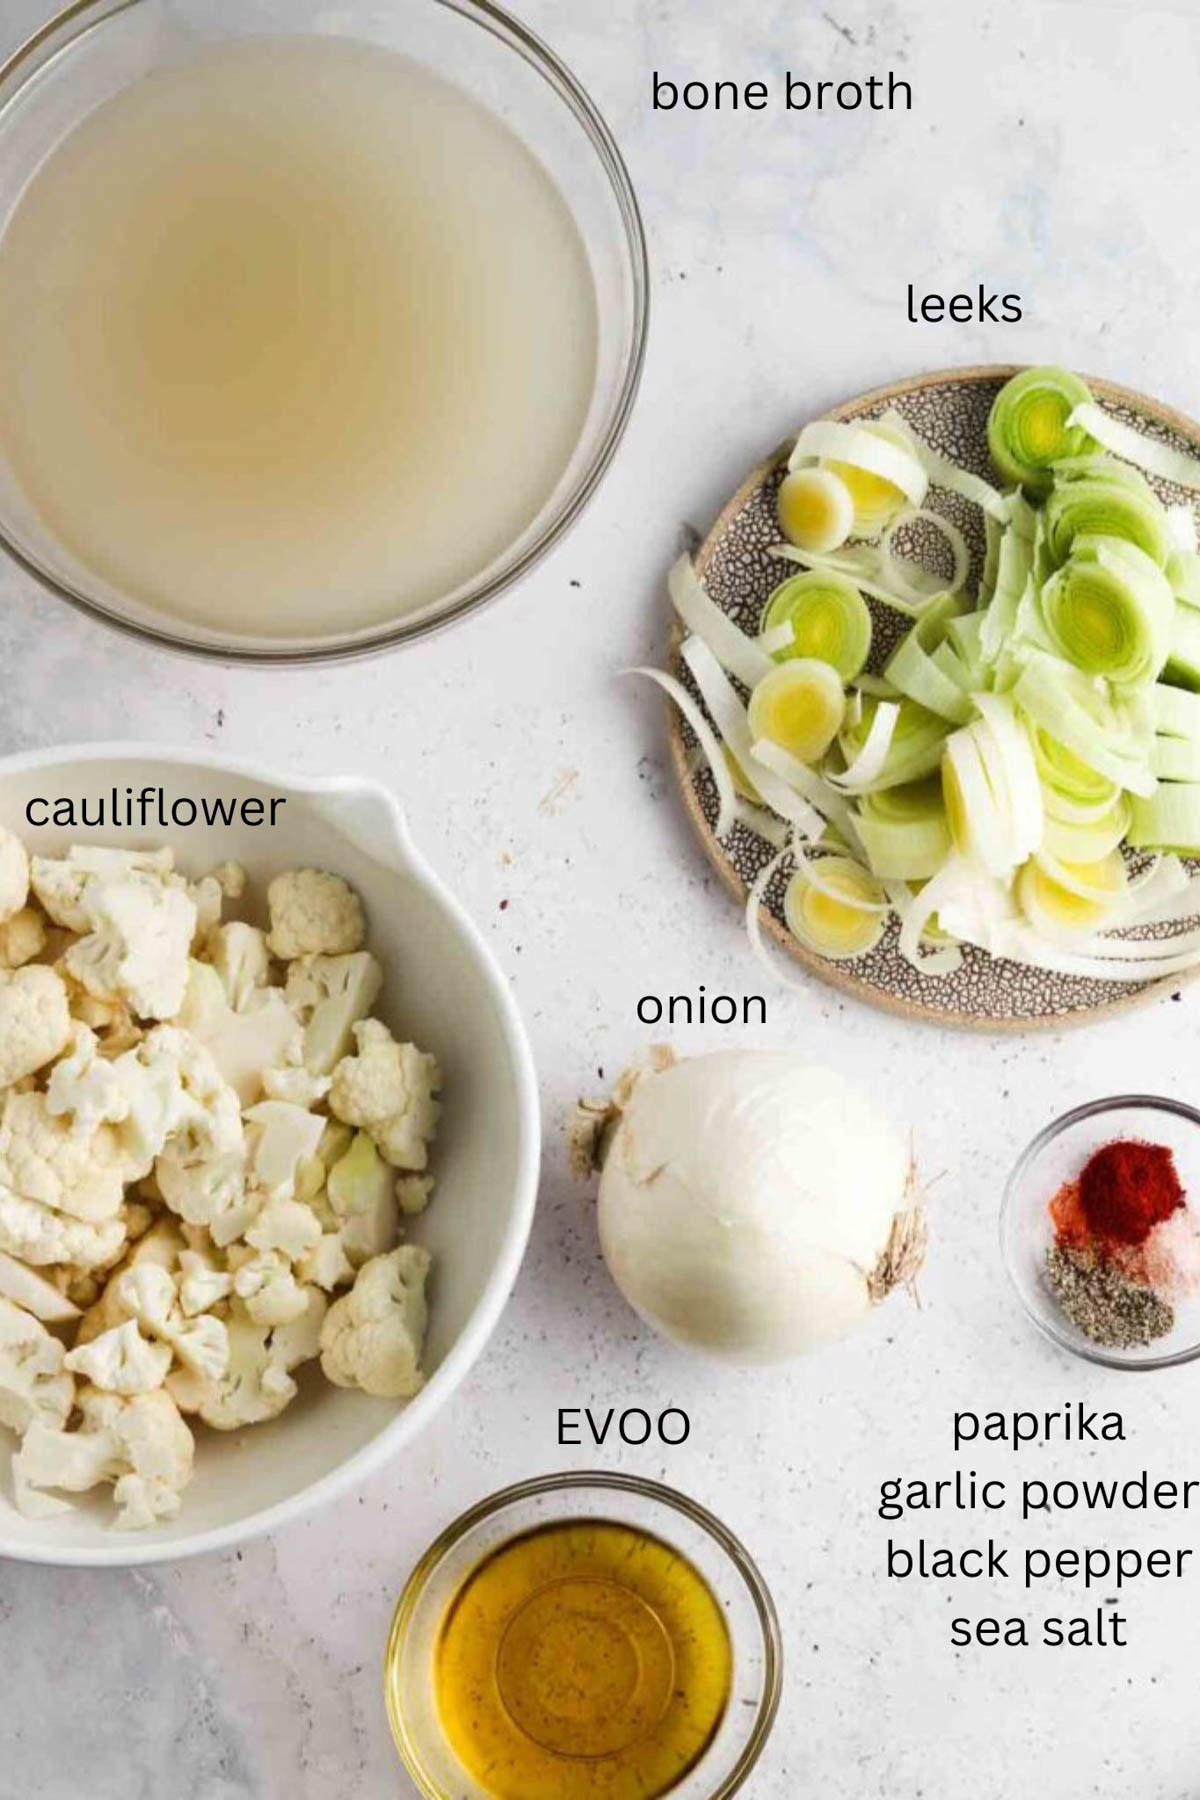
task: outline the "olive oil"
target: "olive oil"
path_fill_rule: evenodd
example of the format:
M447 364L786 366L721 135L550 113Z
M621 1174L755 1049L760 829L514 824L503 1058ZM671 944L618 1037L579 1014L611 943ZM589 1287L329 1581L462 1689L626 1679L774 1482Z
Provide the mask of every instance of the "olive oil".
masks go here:
M490 566L533 522L563 474L581 433L596 376L596 294L585 247L560 191L513 131L470 96L401 54L327 35L211 44L150 72L95 109L50 154L25 188L0 238L0 453L44 530L107 587L146 610L231 638L310 639L368 629L445 597Z
M448 1608L435 1651L434 1691L442 1728L461 1765L491 1800L653 1800L673 1788L701 1758L721 1725L733 1677L731 1641L721 1608L700 1573L667 1543L619 1523L586 1520L545 1527L503 1544L469 1575Z

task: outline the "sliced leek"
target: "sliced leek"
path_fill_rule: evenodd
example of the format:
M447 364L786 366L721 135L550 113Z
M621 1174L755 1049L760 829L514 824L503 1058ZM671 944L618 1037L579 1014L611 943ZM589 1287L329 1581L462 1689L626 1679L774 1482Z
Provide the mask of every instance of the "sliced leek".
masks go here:
M804 427L797 439L789 461L789 470L795 470L810 461L822 461L845 479L846 469L870 476L894 490L912 505L921 506L928 488L928 479L909 442L898 441L894 435L869 424L819 419Z
M1168 514L1140 474L1110 459L1081 459L1087 472L1063 475L1061 466L1055 473L1054 485L1046 499L1044 515L1045 541L1050 559L1057 568L1067 561L1078 538L1103 536L1125 540L1138 547L1160 567L1165 567L1173 551Z
M748 712L749 728L754 738L773 740L803 764L817 763L839 732L845 709L845 696L840 676L829 663L811 658L795 658L775 667L757 683L750 697Z
M1132 848L1172 851L1182 855L1200 856L1200 783L1164 783L1148 798L1135 799L1132 804L1132 819L1127 841Z
M868 954L894 915L899 952L930 978L957 968L970 947L1063 974L1116 983L1149 982L1200 964L1200 884L1179 859L1200 856L1200 568L1195 507L1163 504L1161 480L1200 486L1200 463L1121 425L1093 405L1082 382L1056 369L1033 369L1007 384L992 409L988 439L999 475L1019 486L1005 493L925 446L897 413L866 422L818 421L800 433L780 495L785 542L770 553L803 569L773 591L753 634L742 631L684 561L671 575L672 600L689 633L679 652L686 686L656 675L691 723L696 740L688 768L708 762L717 788L719 835L741 825L775 852L752 883L746 916L756 954L767 957L760 911L769 888L798 940L833 960ZM977 596L970 597L970 553L955 518L924 509L927 488L945 489L981 510L987 553ZM875 644L866 596L913 621L885 658ZM926 565L932 529L949 549L939 572Z
M825 856L812 863L802 862L789 882L784 897L784 915L790 931L804 946L831 960L849 960L868 954L881 941L888 907L885 893L877 880L859 864L848 858Z
M846 542L855 525L855 505L847 484L836 472L816 467L802 467L788 473L781 484L777 497L777 513L784 536L799 547L823 553L834 551Z
M831 665L845 683L855 679L863 669L870 651L872 632L871 614L859 590L845 577L812 570L782 582L769 597L760 625L763 633L786 624L792 629L788 647L775 653L777 658L815 658Z
M1052 464L1087 452L1091 447L1090 433L1078 417L1080 409L1089 405L1092 397L1084 382L1067 371L1052 367L1038 367L1025 370L1007 382L995 399L988 419L988 444L993 463L1003 479L1026 488L1028 492L1038 495L1048 492L1052 481Z
M952 847L939 776L863 796L855 826L872 872L882 880L923 881L938 873Z
M1140 432L1116 419L1087 397L1075 406L1070 422L1071 429L1084 433L1107 450L1145 472L1184 488L1200 490L1200 459L1181 452L1162 440Z
M1200 692L1200 612L1190 606L1177 603L1174 609L1170 629L1169 653L1163 671L1164 680L1195 692Z
M1103 675L1116 684L1141 686L1157 678L1167 660L1176 605L1168 581L1159 566L1137 545L1120 538L1081 536L1075 540L1068 560L1042 588L1041 609L1046 628L1059 652L1085 674Z
M1119 913L1126 881L1124 861L1117 853L1080 871L1066 864L1059 867L1074 879L1063 880L1049 871L1039 859L1027 861L1017 877L1016 892L1022 911L1041 936L1052 942L1070 943L1082 934L1101 929Z

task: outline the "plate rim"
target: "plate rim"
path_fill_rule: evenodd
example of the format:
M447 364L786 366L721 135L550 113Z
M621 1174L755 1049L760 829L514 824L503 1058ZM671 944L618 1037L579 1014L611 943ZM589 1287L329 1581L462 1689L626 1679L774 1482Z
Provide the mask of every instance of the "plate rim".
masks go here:
M1200 975L1200 967L1147 983L1135 992L1065 1013L999 1018L936 1008L892 993L798 942L766 906L759 910L764 933L777 949L825 984L873 1009L926 1024L980 1033L1019 1034L1070 1030L1136 1010L1193 983ZM714 834L696 794L679 709L666 700L671 767L688 816L707 859L724 886L744 910L749 890ZM932 386L965 386L984 380L1006 380L1035 363L979 364L929 371L876 386L813 417L835 420L857 417L871 408ZM1200 447L1200 420L1123 384L1085 374L1081 377L1098 397L1114 402L1171 429ZM721 508L695 553L695 567L702 578L726 529L767 476L775 470L795 439L790 436L759 461ZM669 667L676 673L682 633L673 610L668 652Z

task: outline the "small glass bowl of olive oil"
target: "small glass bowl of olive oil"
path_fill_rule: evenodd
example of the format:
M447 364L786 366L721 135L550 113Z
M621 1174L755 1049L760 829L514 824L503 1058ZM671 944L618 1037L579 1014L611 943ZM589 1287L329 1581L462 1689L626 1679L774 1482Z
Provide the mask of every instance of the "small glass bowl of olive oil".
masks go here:
M695 1800L724 1800L742 1788L770 1733L779 1700L782 1654L775 1610L762 1577L736 1538L712 1514L667 1487L627 1476L581 1473L533 1480L502 1491L461 1517L431 1546L406 1584L393 1621L385 1662L385 1690L393 1734L409 1774L426 1800Z

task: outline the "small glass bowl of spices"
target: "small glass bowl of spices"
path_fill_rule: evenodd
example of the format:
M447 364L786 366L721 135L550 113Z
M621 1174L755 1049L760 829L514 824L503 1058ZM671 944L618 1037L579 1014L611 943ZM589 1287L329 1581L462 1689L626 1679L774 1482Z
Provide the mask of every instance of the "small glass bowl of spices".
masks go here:
M1098 1100L1069 1112L1042 1131L1026 1149L1010 1176L1001 1213L1002 1248L1009 1273L1024 1306L1037 1325L1062 1348L1109 1367L1154 1369L1188 1361L1200 1354L1200 1112L1180 1102L1147 1095Z
M782 1660L778 1625L768 1590L746 1551L722 1523L686 1497L656 1483L614 1474L583 1473L532 1480L489 1498L450 1526L426 1553L408 1581L394 1617L385 1660L385 1691L393 1734L408 1773L426 1800L705 1800L725 1800L743 1787L771 1731L779 1699Z

